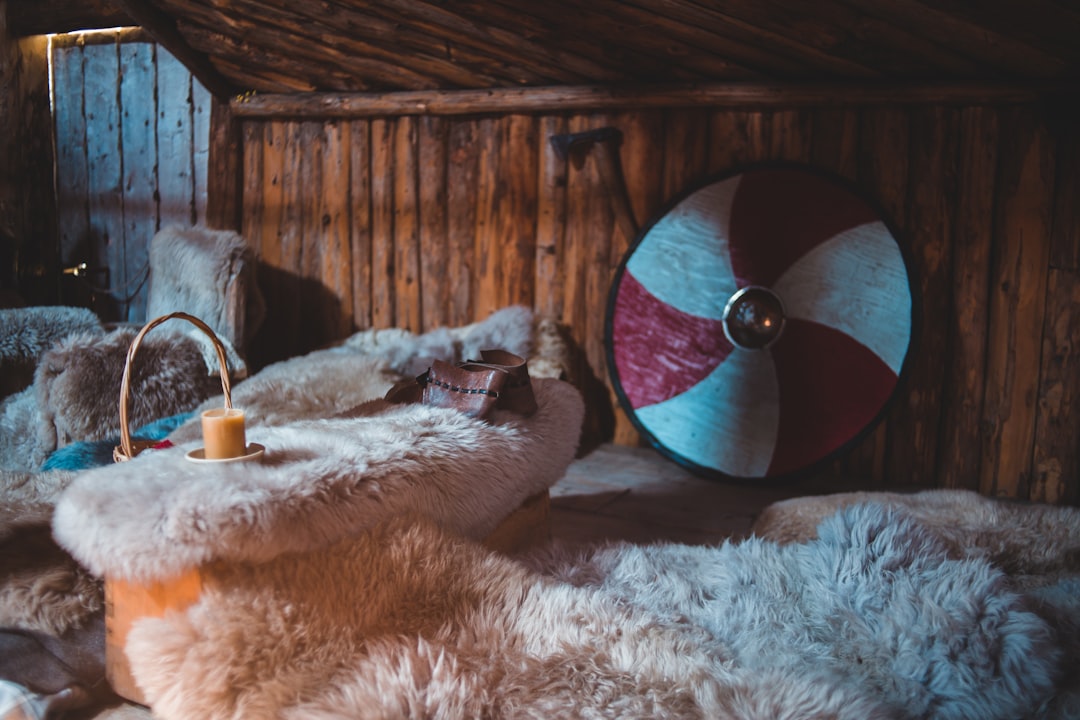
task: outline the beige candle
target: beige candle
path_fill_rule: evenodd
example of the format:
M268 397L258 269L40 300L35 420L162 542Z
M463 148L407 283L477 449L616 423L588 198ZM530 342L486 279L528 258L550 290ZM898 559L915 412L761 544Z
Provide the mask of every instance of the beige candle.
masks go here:
M247 445L245 434L244 415L243 411L233 408L227 409L222 408L210 410L203 412L201 417L204 442L204 458L209 459L226 459L240 457L246 454Z

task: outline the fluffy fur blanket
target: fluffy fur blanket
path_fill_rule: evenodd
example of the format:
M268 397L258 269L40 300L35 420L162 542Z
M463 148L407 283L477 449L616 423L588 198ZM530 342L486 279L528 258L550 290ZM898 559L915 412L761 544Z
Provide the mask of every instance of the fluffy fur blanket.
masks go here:
M254 252L237 232L199 227L168 226L154 235L149 246L150 284L147 302L147 318L154 318L181 310L198 317L209 325L220 339L225 340L243 356L248 342L259 328L265 317L265 302L256 280L257 262Z
M74 477L72 472L29 473L0 471L0 496L5 500L0 506L0 627L42 632L58 636L73 628L81 627L103 608L101 581L81 567L55 543L51 535L53 508L58 498Z
M417 512L464 536L481 539L527 498L555 484L574 457L584 409L579 393L568 383L550 379L533 380L539 410L527 418L507 412L494 412L489 423L452 410L421 405L393 405L377 399L356 409L353 415L252 429L248 438L267 447L265 457L254 463L193 464L184 457L194 444L144 453L130 462L83 472L63 494L54 515L54 537L96 575L142 581L163 580L215 560L262 562L286 553L318 549L400 513Z
M612 545L584 552L551 548L518 560L501 557L422 518L395 517L320 550L283 554L265 563L218 566L205 578L202 597L187 612L137 622L126 647L137 679L159 718L518 718L713 718L819 720L1076 718L1076 592L1018 590L1007 572L984 558L960 557L928 527L900 509L870 502L845 508L821 521L812 540L786 545L758 538L713 547Z
M0 398L20 391L32 383L35 369L42 355L60 341L73 334L104 334L104 330L97 316L90 309L59 306L34 307L0 310Z

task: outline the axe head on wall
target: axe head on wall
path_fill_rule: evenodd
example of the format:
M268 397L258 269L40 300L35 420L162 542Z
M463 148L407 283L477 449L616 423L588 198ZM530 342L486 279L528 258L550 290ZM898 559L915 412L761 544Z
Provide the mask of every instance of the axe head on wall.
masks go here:
M629 240L635 238L638 232L638 225L632 211L619 156L619 149L623 137L621 131L616 128L607 126L574 133L552 135L550 141L557 156L562 160L568 162L578 169L582 168L587 157L591 153L596 159L601 180L609 197L616 220Z

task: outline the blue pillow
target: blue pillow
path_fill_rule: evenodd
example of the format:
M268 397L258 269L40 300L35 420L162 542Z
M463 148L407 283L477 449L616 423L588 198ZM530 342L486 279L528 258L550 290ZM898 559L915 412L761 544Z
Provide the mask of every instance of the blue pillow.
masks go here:
M41 467L41 471L56 470L79 470L111 464L113 460L113 449L121 443L118 437L97 441L79 441L58 449L52 453ZM170 433L194 415L193 411L158 419L132 432L132 440L160 441Z

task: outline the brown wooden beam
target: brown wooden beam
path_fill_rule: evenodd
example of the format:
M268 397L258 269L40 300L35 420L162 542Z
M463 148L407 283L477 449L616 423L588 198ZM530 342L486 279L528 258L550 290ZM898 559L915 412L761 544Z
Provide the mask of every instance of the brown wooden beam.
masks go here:
M192 73L213 96L222 101L226 101L238 91L226 78L219 73L206 56L193 50L177 29L174 21L151 4L142 0L121 0L121 4L129 16L139 25L146 29L157 42L163 46Z
M928 104L951 105L996 105L1029 103L1055 94L1077 94L1080 84L1068 83L1015 85L991 84L893 84L881 83L793 84L731 83L670 87L666 86L623 88L593 86L508 88L447 91L413 91L389 93L309 93L264 95L252 94L232 99L231 107L236 117L351 118L408 115L447 115L565 111L590 111L676 107L728 107L742 109Z
M208 194L206 220L208 226L217 229L234 230L238 232L242 229L241 206L243 189L242 148L240 123L233 115L227 102L212 98L211 107L210 142L208 164Z
M8 31L12 37L19 37L129 26L135 24L122 7L120 0L13 0L7 3Z

